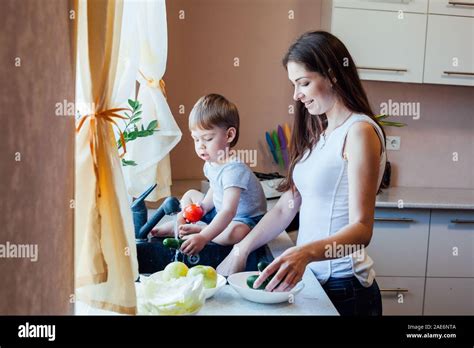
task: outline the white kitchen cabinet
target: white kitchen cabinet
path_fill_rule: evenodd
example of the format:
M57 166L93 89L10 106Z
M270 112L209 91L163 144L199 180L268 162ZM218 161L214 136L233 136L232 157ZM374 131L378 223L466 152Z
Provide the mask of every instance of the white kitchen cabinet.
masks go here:
M361 79L370 80L474 86L474 0L411 0L333 0L331 31L345 43L355 60Z
M429 0L429 8L428 12L432 14L440 14L456 16L467 16L474 17L474 0L462 0L458 1L452 0Z
M348 8L367 9L374 10L397 11L401 11L415 13L426 13L428 6L428 0L333 0L334 7Z
M426 24L427 16L423 14L403 13L402 16L397 12L342 8L334 7L333 11L332 24L332 33L342 40L351 54L358 69L361 79L406 82L416 82L421 83L423 78L423 70Z
M380 288L382 299L383 315L423 315L423 301L425 281L425 277L378 277L377 275L376 280Z
M441 15L428 15L428 26L425 63L424 78L425 83L474 86L474 18L470 17L447 16Z
M375 217L372 239L367 249L369 255L374 261L374 267L377 277L381 276L406 277L425 277L426 273L426 262L428 246L428 240L430 217L430 211L427 209L392 209L376 208Z
M373 260L376 278L382 293L384 315L453 315L474 314L474 210L422 209L411 209L382 208L378 207L375 212L375 219L372 239L367 249L368 253Z
M429 277L469 277L474 278L474 211L440 210L433 210L431 216L431 224L429 241L427 275Z
M427 278L426 283L424 310L425 315L474 315L474 278Z

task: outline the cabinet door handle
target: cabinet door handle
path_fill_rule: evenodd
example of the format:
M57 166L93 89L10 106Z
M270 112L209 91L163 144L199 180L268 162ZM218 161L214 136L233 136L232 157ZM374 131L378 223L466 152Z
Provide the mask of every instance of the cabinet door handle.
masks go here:
M458 224L463 224L468 223L466 224L473 223L474 223L474 220L464 219L451 219L451 223Z
M379 2L390 3L394 3L407 4L411 2L413 0L379 0Z
M409 290L404 288L393 288L391 289L380 289L380 292L392 292L401 293L405 293L409 292Z
M375 217L374 219L375 221L390 222L414 222L414 219L410 218L389 218Z
M464 72L448 71L443 71L443 74L448 75L453 75L470 76L474 76L474 73L472 72Z
M360 66L356 68L359 69L368 70L381 71L398 72L408 72L408 70L403 68L390 68L372 67L368 67Z
M449 5L456 6L456 5L463 6L474 6L474 3L466 2L450 1L449 0Z

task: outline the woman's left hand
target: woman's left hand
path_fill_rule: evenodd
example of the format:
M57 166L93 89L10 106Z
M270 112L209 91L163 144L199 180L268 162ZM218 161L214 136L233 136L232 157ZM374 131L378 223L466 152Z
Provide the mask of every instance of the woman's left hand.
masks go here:
M254 288L258 288L268 277L276 272L276 274L266 287L265 290L270 291L290 291L302 278L306 267L309 262L309 258L305 249L299 246L295 246L288 249L281 255L274 260L271 264L267 266L254 283Z

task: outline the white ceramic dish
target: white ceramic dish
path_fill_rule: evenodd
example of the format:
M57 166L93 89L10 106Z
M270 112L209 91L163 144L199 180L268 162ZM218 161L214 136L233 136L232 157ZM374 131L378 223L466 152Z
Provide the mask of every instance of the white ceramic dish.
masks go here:
M208 299L215 295L227 282L226 278L219 274L217 274L217 283L215 288L208 289L204 289L205 298ZM161 279L161 278L163 271L159 271L148 276L154 279Z
M248 287L247 282L247 278L252 275L256 275L260 273L257 271L250 272L245 272L237 273L233 274L226 279L231 286L239 295L248 300L254 302L266 304L272 304L286 302L290 302L294 301L294 296L301 291L304 287L304 283L300 282L291 290L287 292L270 292L263 290L252 289Z

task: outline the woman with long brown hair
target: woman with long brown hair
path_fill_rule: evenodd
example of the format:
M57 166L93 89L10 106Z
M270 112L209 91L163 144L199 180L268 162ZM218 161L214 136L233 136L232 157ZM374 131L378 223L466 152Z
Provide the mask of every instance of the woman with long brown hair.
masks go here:
M300 217L297 245L288 249L268 266L256 281L254 287L260 286L266 278L273 274L273 278L265 288L269 291L287 291L300 281L306 268L310 268L341 315L381 315L382 311L380 291L375 280L373 262L364 249L370 242L372 235L376 194L380 186L386 162L385 133L376 120L360 81L355 64L344 44L332 34L322 31L304 33L289 49L283 60L289 79L294 86L294 99L297 106L290 147L291 159L288 175L279 189L284 192L277 203L242 241L234 246L235 250L217 267L220 273L229 274L244 270L248 254L254 250L270 241L286 228L299 211Z

